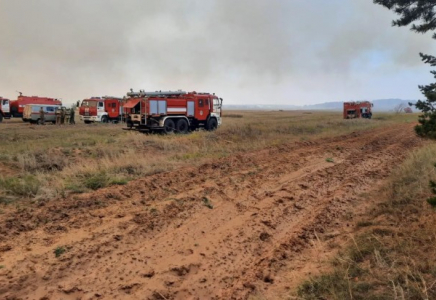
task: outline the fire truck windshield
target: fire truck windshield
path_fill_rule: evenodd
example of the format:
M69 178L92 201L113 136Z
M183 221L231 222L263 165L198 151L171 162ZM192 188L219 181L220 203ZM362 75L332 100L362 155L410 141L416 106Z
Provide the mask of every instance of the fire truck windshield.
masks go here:
M98 103L97 101L85 100L83 100L81 106L84 107L97 107L97 103Z

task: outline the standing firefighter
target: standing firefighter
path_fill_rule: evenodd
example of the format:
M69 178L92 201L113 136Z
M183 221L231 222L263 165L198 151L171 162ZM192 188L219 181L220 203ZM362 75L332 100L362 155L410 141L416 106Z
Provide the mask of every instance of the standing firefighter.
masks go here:
M74 106L73 106L70 111L70 124L75 124L75 120L74 119L75 115L75 111L76 107Z
M56 125L61 125L61 112L62 108L60 107L59 106L56 110Z
M43 107L40 107L40 112L39 110L40 118L39 124L44 125L45 123L45 115Z
M61 112L61 125L65 124L65 121L66 111L64 107L62 107Z

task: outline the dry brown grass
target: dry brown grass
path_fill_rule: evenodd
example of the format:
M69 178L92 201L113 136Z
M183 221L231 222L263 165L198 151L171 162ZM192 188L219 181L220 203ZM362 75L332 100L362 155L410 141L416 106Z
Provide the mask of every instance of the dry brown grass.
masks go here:
M229 112L223 122L223 126L215 132L198 131L187 135L173 135L145 134L123 131L123 125L105 124L66 126L34 126L15 121L4 122L0 126L0 195L4 202L28 198L39 200L65 196L70 193L77 193L114 184L123 184L130 180L187 165L197 165L211 159L215 159L241 152L252 151L263 148L301 140L308 140L390 125L399 122L414 122L417 116L408 114L400 115L388 114L378 115L374 120L343 120L340 113L317 113L265 111L247 112ZM30 186L30 192L26 192L26 186Z
M410 154L409 158L394 171L381 193L382 202L373 208L372 212L356 223L359 229L349 246L333 261L332 272L314 278L304 283L299 290L299 296L304 299L436 299L436 211L425 201L430 194L429 179L436 179L436 173L433 165L436 161L436 145L432 144Z

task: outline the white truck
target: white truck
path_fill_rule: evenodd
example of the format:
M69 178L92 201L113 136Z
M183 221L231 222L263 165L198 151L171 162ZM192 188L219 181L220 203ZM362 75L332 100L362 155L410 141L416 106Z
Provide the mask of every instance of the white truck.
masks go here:
M7 119L11 118L10 104L10 100L2 97L0 97L0 123L4 120L2 119Z

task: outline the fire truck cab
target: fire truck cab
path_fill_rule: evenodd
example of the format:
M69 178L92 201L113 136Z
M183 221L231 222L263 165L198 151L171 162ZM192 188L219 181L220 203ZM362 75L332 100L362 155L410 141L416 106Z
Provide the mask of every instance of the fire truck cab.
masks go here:
M10 105L10 100L2 97L0 97L0 122L4 121L2 120L11 118Z
M372 117L372 109L373 105L371 102L367 101L362 101L360 102L344 102L343 118L345 119L364 118L371 119Z
M110 121L118 121L122 120L123 113L122 108L122 103L123 99L109 96L105 96L103 97L93 97L88 99L84 99L81 104L79 111L80 119L87 124L94 122L99 122L106 123Z
M128 128L144 131L162 131L166 133L186 133L201 128L208 130L215 130L222 124L222 99L214 94L178 91L165 91L147 92L141 90L138 92L132 92L127 93L128 99L124 106L125 115Z

